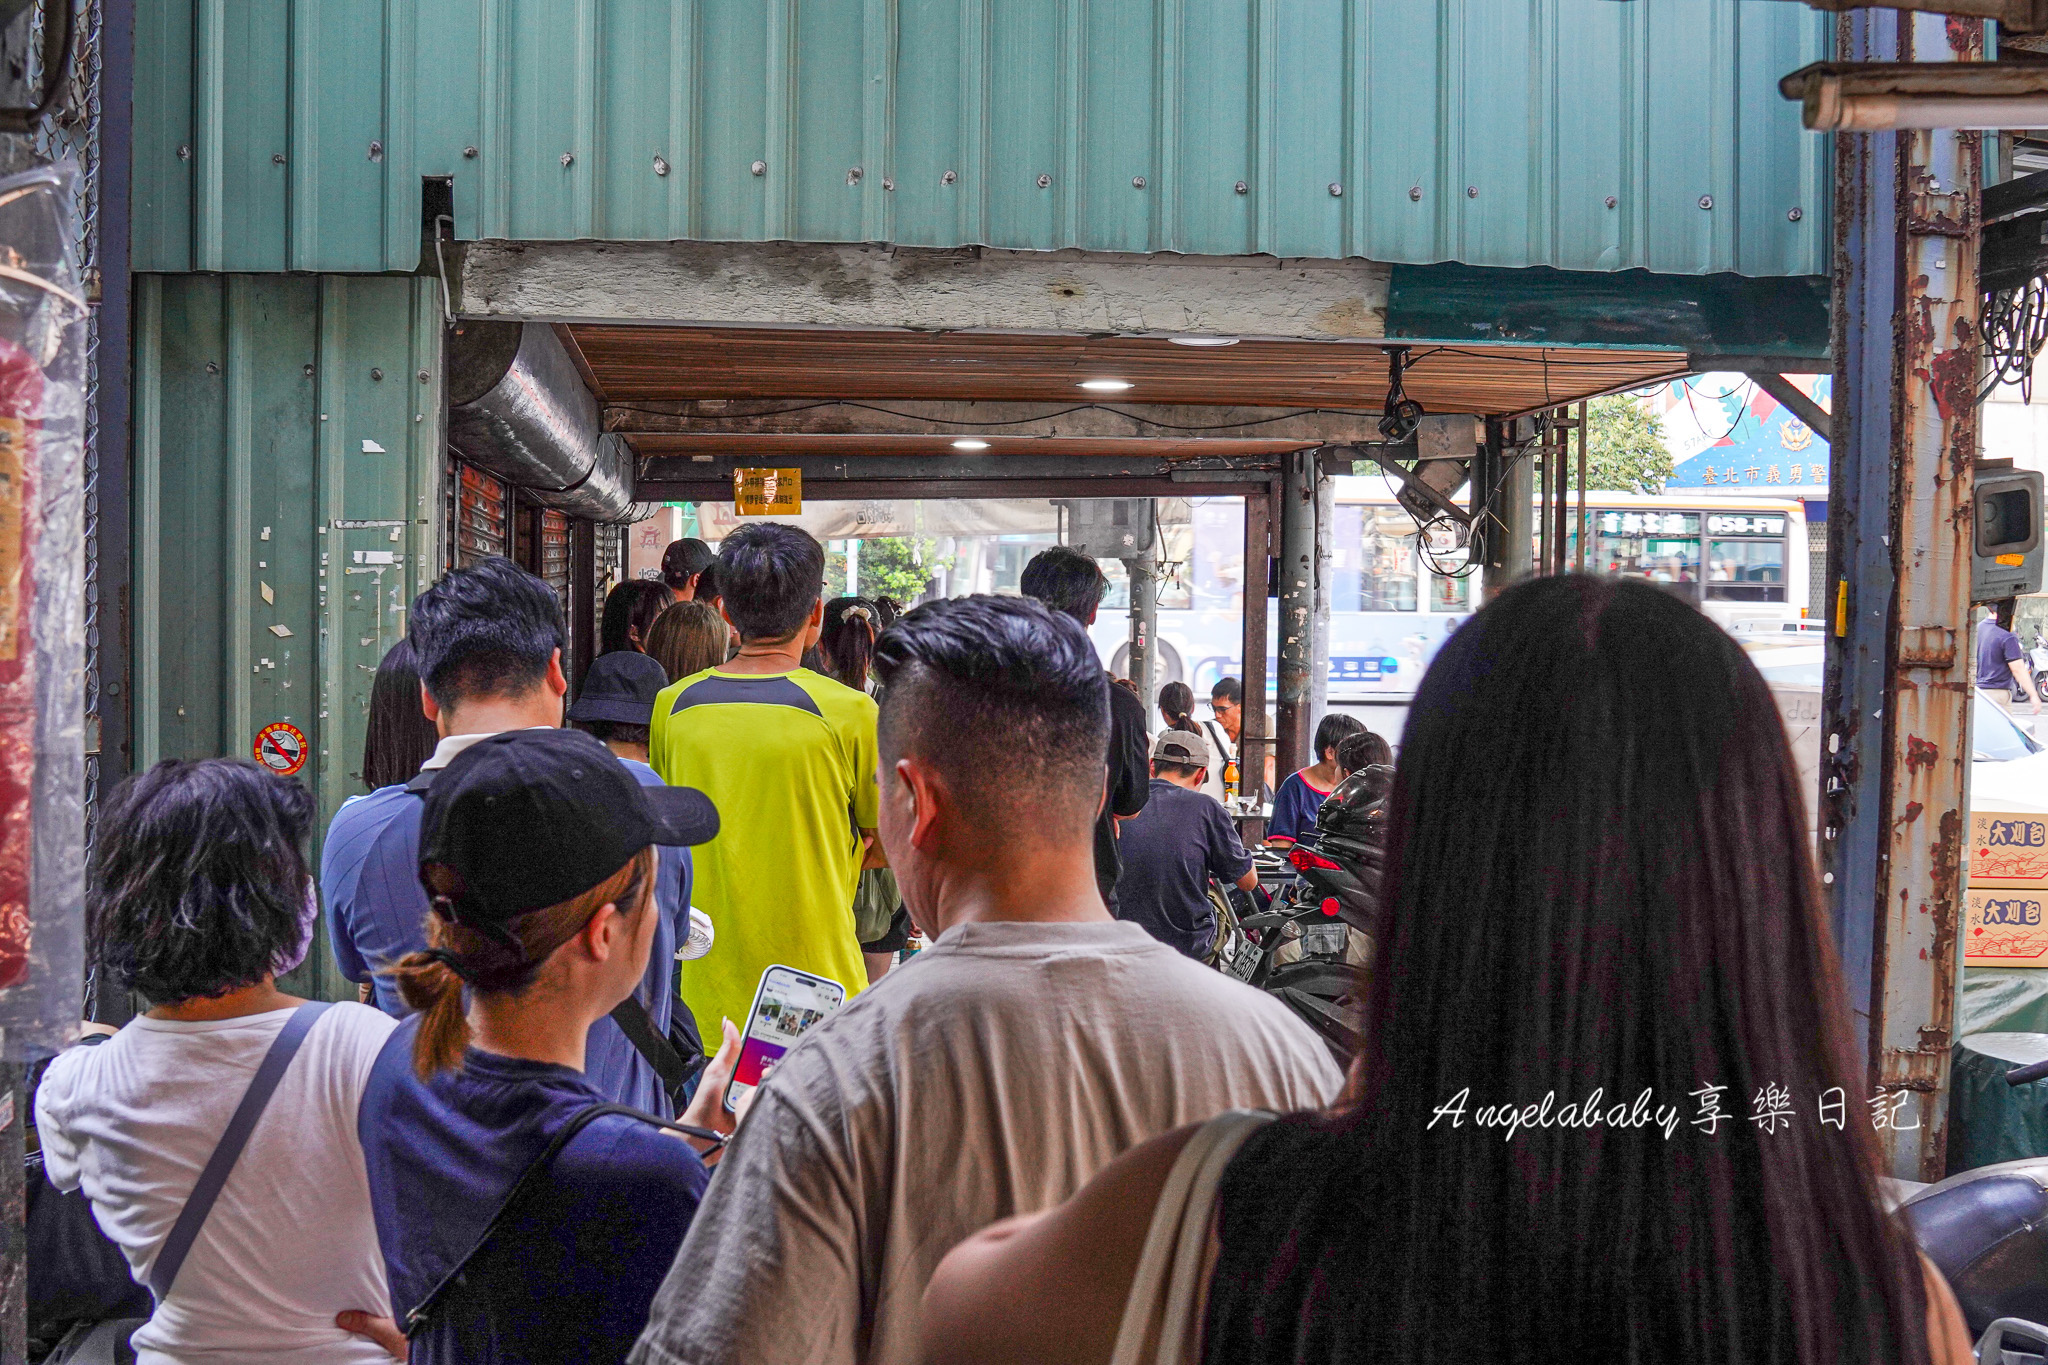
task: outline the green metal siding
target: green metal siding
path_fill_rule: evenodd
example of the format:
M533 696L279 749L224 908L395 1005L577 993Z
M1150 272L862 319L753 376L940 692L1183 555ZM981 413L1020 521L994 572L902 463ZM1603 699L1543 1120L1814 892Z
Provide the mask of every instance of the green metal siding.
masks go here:
M1828 51L1831 17L1777 0L702 0L148 0L137 16L134 242L138 271L374 271L416 268L422 177L453 177L458 237L526 239L886 241L914 245L1242 254L1764 276L1826 273L1827 142L1806 132L1774 81Z
M371 681L383 652L403 634L409 599L437 573L441 431L440 320L434 284L411 278L229 276L144 276L138 281L135 372L134 733L138 768L167 757L250 756L257 732L270 721L289 721L306 734L309 756L300 776L320 800L320 830L346 797L364 791L359 777ZM356 565L357 551L398 554L394 565ZM392 525L349 530L336 521L381 521ZM313 971L330 971L322 938Z

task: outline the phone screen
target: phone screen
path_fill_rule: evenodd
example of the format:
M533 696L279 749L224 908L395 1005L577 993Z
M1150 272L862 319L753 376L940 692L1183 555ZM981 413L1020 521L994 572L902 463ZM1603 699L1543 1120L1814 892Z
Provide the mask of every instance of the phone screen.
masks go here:
M796 1040L842 1003L846 993L839 983L787 967L771 966L764 972L744 1033L739 1058L723 1102L728 1112L736 1112L741 1101L759 1086Z

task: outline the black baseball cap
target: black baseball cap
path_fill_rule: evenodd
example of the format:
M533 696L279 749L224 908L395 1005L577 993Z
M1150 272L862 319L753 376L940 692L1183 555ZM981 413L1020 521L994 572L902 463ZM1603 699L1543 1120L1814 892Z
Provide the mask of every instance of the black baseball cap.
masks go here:
M567 711L569 721L601 721L643 726L650 725L656 697L669 684L663 665L646 654L627 649L600 655L590 666L576 700Z
M679 591L687 587L691 578L703 572L715 562L715 556L704 540L693 538L682 538L669 543L664 553L661 568L661 579L672 589Z
M649 845L687 846L705 843L718 833L719 817L708 797L693 788L644 786L602 743L582 732L536 727L510 731L476 742L455 757L427 788L421 827L421 869L444 867L455 873L458 889L443 913L458 923L502 924L526 912L562 903L603 883Z

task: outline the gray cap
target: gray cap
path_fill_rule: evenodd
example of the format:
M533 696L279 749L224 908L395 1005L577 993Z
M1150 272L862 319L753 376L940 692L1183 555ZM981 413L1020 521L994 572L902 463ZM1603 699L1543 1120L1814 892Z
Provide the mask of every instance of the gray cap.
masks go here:
M1169 730L1161 733L1155 740L1151 752L1151 760L1207 768L1211 761L1209 747L1204 737L1198 733L1179 730Z

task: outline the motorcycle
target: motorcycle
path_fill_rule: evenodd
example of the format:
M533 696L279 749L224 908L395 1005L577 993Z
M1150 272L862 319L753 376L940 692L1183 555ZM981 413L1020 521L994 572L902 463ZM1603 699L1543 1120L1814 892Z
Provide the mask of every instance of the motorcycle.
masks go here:
M2048 636L2037 629L2033 646L2029 651L2029 664L2035 684L2037 695L2048 696Z
M1275 996L1321 1037L1341 1065L1347 1065L1361 1042L1364 973L1371 961L1378 906L1385 797L1392 769L1373 767L1347 780L1325 803L1315 831L1284 851L1262 850L1255 855L1263 905L1237 889L1210 888L1217 910L1218 936L1210 961L1221 971Z

